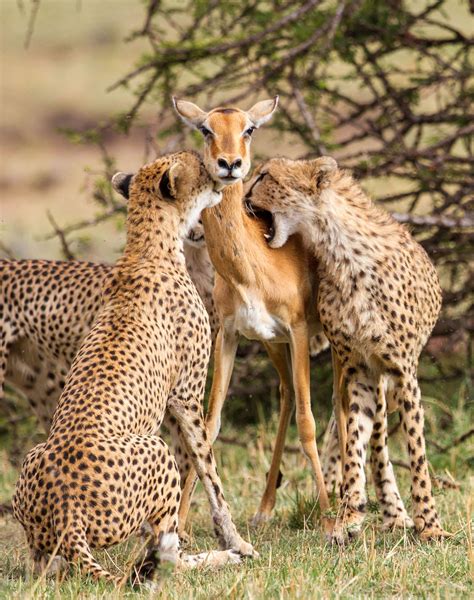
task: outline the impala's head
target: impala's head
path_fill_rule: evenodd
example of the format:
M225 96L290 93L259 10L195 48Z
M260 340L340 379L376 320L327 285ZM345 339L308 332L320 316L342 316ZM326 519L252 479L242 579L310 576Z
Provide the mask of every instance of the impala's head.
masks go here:
M173 98L174 106L181 119L188 125L197 130L204 136L205 143L204 158L205 165L213 179L222 185L228 185L236 182L244 178L250 169L250 144L253 132L272 117L278 103L278 95L274 99L260 101L247 111L236 108L216 108L208 112L203 111L196 105L190 102Z

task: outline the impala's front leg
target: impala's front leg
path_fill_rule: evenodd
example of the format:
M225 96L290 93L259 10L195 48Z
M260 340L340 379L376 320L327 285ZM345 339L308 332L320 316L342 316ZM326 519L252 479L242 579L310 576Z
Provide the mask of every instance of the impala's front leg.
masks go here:
M276 500L276 491L280 474L280 466L283 453L287 430L293 407L293 384L291 374L291 358L289 354L287 344L270 344L266 343L265 347L280 377L280 414L278 430L270 468L267 478L265 490L261 500L259 508L252 520L252 525L258 525L270 519Z
M323 513L329 509L329 503L316 442L316 427L311 407L310 388L309 338L307 328L304 323L293 329L291 343L291 351L296 407L296 419L299 437L305 454L309 460L315 477L320 506ZM332 530L332 524L327 518L323 516L323 524L326 534L330 534Z
M256 554L251 544L244 541L238 533L231 516L229 508L225 500L221 481L218 475L214 456L208 434L206 430L202 413L195 411L200 401L196 398L188 398L183 402L182 396L178 402L171 400L169 404L170 411L179 423L188 452L191 457L195 469L202 483L210 503L215 532L220 544L223 549L231 549L245 556L255 556Z
M238 338L235 332L227 332L221 327L217 336L214 357L214 372L212 386L210 394L208 411L206 419L206 425L209 436L210 444L214 442L219 432L222 408L226 397L233 369L238 342ZM179 512L179 531L180 537L183 537L193 492L197 481L196 469L191 468L187 477L186 482L181 482L184 486Z

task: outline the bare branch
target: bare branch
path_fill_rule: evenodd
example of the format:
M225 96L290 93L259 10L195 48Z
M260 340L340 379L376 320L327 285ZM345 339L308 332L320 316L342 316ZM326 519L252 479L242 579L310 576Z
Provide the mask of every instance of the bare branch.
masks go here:
M72 252L66 239L65 232L58 226L51 213L47 210L47 215L48 219L54 230L54 236L58 237L60 241L62 250L64 257L68 260L75 260L75 256Z

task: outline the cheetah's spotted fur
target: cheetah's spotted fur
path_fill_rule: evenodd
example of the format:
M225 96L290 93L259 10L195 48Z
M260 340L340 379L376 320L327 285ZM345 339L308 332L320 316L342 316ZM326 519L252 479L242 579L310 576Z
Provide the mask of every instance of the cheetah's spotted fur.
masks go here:
M253 204L272 213L275 231L271 246L280 247L292 233L299 232L318 260L320 283L318 305L323 328L341 363L348 395L349 413L343 480L345 514L334 531L334 538L341 542L346 530L355 532L360 528L366 508L364 467L367 446L372 435L372 461L387 524L411 523L393 489L384 483L393 479L393 473L389 472L386 433L381 434L386 422L386 400L390 410L400 410L411 466L414 524L423 539L444 536L435 507L425 452L422 405L417 377L418 358L437 320L441 304L441 292L436 271L422 247L387 213L373 204L347 172L339 170L333 158L324 157L311 161L292 161L284 159L272 159L260 167L250 188L249 199Z
M63 388L66 376L82 341L90 329L101 307L101 289L105 279L113 269L112 265L80 261L20 260L0 260L0 398L3 394L3 385L6 381L24 394L45 431L49 432L54 411ZM209 315L213 343L218 329L218 318L212 295L214 273L205 244L202 224L192 228L184 241L184 250L186 266ZM190 467L190 460L181 438L181 432L176 420L166 411L163 423L170 433L173 453L177 462L183 484Z
M162 534L176 533L178 508L181 491L177 466L165 443L154 435L167 407L180 425L186 444L209 497L216 531L223 546L249 555L254 551L237 533L224 498L203 421L202 400L210 347L209 324L207 314L185 268L181 238L202 209L216 203L221 198L196 154L182 152L164 157L141 169L128 183L131 189L127 226L127 241L124 253L105 281L103 290L104 304L91 330L84 340L69 372L46 442L33 448L25 460L13 499L14 514L23 526L36 560L58 548L61 555L69 561L80 561L84 570L95 576L116 580L95 561L89 548L106 547L126 539L148 520L154 535L153 558ZM235 555L228 552L224 558L232 561ZM222 553L216 553L216 562L222 562Z

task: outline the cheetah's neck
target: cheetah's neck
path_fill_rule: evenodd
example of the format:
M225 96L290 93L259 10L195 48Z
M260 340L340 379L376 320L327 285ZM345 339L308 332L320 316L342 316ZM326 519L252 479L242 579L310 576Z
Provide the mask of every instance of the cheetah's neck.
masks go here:
M322 191L314 210L311 222L304 232L306 243L312 247L318 259L322 273L336 283L343 290L348 293L355 278L373 270L407 240L407 233L389 214L374 205L357 185L352 182L349 194L346 180L332 182L331 187Z
M139 260L170 261L185 265L183 242L179 234L179 229L181 225L178 214L173 211L164 212L156 207L148 208L138 205L131 204L128 211L127 224L127 239L123 257L127 260Z

